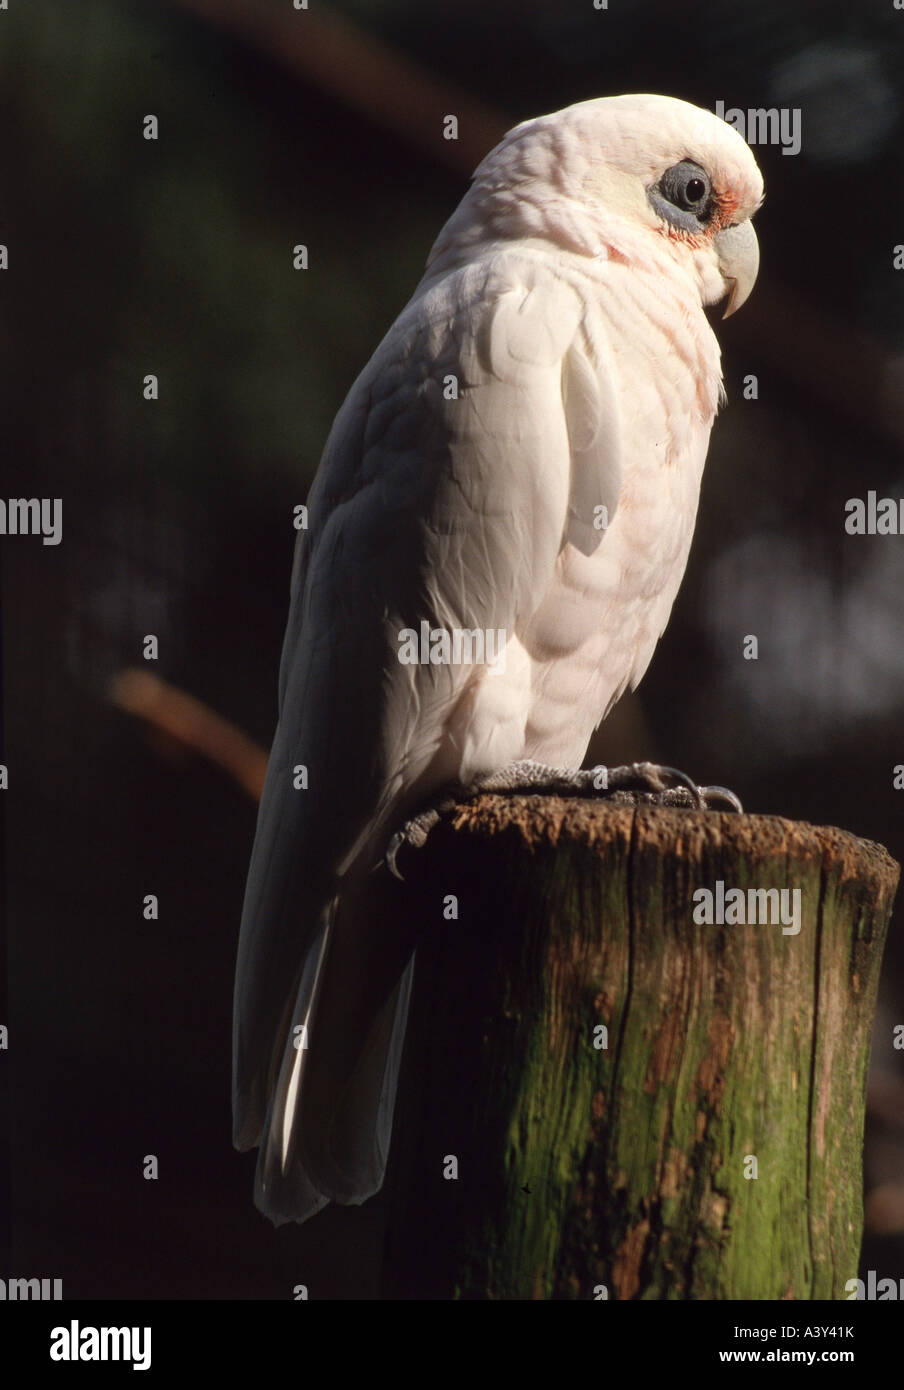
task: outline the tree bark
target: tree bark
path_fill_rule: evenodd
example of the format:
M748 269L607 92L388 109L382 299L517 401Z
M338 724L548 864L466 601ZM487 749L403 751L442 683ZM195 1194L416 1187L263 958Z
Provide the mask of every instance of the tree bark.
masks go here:
M418 943L414 989L390 1163L384 1291L386 1298L555 1299L838 1299L856 1273L862 1229L862 1147L869 1048L881 954L900 869L883 848L837 829L760 816L629 807L549 797L482 797L437 826L424 849L399 861L407 880L399 900ZM705 907L695 890L718 892L741 888L751 924L701 922ZM751 888L800 890L800 932L773 919L774 902L748 899Z

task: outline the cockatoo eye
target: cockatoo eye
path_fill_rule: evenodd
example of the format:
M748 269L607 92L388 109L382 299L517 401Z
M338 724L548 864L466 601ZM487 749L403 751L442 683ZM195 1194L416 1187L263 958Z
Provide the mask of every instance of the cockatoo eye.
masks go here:
M710 181L705 171L693 161L683 161L667 170L659 182L659 192L679 210L692 212L699 216L706 213L711 194Z
M668 169L657 183L648 190L648 197L656 212L672 224L686 231L698 231L708 219L713 205L712 187L709 178L704 169L692 161L684 160Z

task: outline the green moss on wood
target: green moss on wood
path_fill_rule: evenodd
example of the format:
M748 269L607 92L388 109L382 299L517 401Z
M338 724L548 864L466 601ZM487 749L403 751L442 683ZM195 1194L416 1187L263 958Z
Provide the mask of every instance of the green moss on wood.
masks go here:
M861 1165L866 1068L881 952L899 869L883 849L842 832L768 817L625 808L578 800L484 797L438 828L414 863L398 904L419 936L415 991L393 1149L387 1264L388 1296L587 1300L603 1284L611 1297L655 1299L839 1298L856 1270L862 1228ZM800 888L803 928L795 937L772 925L710 926L693 922L692 894L722 879L729 887ZM459 920L443 920L442 899L456 894ZM460 1161L457 1181L441 1177L446 1153ZM593 1047L594 1027L608 1027L608 1050ZM743 1175L747 1155L757 1157L758 1178Z

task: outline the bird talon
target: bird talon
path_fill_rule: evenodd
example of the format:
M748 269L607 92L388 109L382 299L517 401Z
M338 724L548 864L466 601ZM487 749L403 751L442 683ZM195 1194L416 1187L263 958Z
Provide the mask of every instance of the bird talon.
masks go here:
M702 794L702 790L689 776L678 769L660 765L656 770L660 774L665 774L676 782L678 786L688 791L696 803L696 809L702 810L707 808ZM661 789L664 793L678 788L665 785Z
M727 803L727 807L723 808L743 814L743 806L737 795L729 789L721 786L698 787L705 809L719 809L712 805L712 801L722 801Z
M403 832L397 832L391 839L385 853L383 862L391 874L400 882L404 882L404 877L397 867L397 856L400 848L405 841Z
M445 800L439 808L430 808L411 818L392 837L385 852L383 861L391 874L401 882L406 881L397 864L397 856L402 847L406 845L413 849L421 849L426 843L430 832L440 819L441 810L445 810L450 803Z
M650 804L668 807L702 810L728 810L743 814L743 806L735 793L721 786L699 786L689 776L678 769L648 762L640 762L610 770L608 778L608 790L616 802L635 805Z

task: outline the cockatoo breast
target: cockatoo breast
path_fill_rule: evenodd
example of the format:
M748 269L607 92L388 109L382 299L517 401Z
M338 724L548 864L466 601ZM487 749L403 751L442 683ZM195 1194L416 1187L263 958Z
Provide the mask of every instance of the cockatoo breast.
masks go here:
M601 539L589 554L567 541L560 551L550 583L539 605L517 628L507 647L504 673L482 677L459 714L456 742L462 753L462 781L509 759L531 758L556 766L580 766L592 733L625 689L639 684L665 627L684 572L694 529L703 467L721 386L719 345L702 308L698 284L665 244L657 263L642 267L613 258L562 257L561 273L580 294L586 306L582 329L586 362L607 385L606 400L617 405L618 420L606 422L619 443L623 466L616 506L597 518ZM592 449L573 459L573 467L593 469L597 462Z

